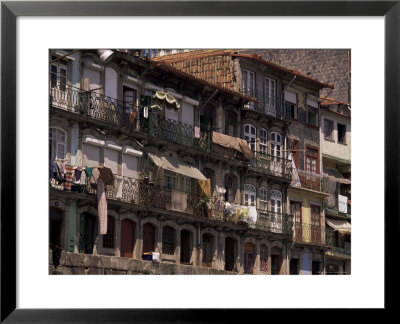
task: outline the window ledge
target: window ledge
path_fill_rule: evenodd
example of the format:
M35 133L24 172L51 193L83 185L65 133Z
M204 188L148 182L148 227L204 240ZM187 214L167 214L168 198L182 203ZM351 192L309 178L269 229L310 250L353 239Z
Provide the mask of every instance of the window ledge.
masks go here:
M324 137L324 140L327 141L334 143L335 143L335 140L333 139L328 138Z

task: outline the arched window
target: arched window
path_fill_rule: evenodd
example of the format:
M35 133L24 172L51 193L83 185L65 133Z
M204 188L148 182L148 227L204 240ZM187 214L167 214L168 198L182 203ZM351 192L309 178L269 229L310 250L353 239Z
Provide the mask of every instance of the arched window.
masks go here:
M168 226L164 226L166 227L163 227L162 236L162 253L172 255L175 253L175 231L172 227Z
M50 160L60 159L64 159L66 156L67 144L66 137L66 132L59 128L53 127L51 129L50 127L49 138L49 146Z
M244 125L244 138L249 144L249 146L253 152L256 148L256 129L253 125L249 124L245 124L247 125Z
M267 189L265 187L261 187L260 190L259 196L260 202L260 209L263 210L267 210L268 202L267 193Z
M267 271L268 253L268 249L266 245L265 244L261 244L260 249L260 271L262 271L266 272Z
M104 236L103 234L103 248L114 248L114 225L115 221L113 217L109 215L108 214L107 221L107 232Z
M260 152L264 154L266 154L268 149L267 142L267 131L263 128L261 128L260 131Z
M282 194L280 191L276 190L271 190L271 211L277 213L281 213L282 211Z
M280 134L276 132L272 132L271 135L270 140L271 138L271 155L278 157L282 156L281 155L281 136Z
M244 190L245 188L244 196L245 194L244 200L244 204L247 206L255 206L256 200L256 187L250 184L245 184Z

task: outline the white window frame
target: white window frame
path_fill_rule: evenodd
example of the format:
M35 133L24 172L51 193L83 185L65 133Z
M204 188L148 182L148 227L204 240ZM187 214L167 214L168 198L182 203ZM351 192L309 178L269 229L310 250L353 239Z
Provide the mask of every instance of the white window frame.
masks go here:
M275 157L281 157L282 135L277 132L271 132L270 137L270 143L271 151L271 155ZM276 139L279 138L279 141ZM275 137L275 139L272 138Z
M267 154L268 152L268 133L266 129L262 128L260 130L260 152L264 154ZM265 131L265 135L263 134Z
M255 72L249 70L243 69L243 92L247 95L251 96L252 97L256 97L254 92L255 92L256 87L255 82ZM250 87L251 85L251 83L248 81L250 80L252 81L252 87Z
M276 112L276 80L266 77L265 78L265 83L264 81L265 91L265 108L268 113L273 113L275 116Z
M55 142L55 146L54 145L55 153L55 158L64 159L65 159L67 152L67 132L62 129L63 128L55 127L50 127L49 132L50 133L52 133L52 130L55 130L55 139L51 138L49 133L49 141L50 139ZM63 157L58 156L59 150L59 145L64 145L64 148ZM62 132L65 140L64 141L64 142L58 140L58 132ZM52 148L53 150L53 146L54 144L52 144Z
M271 195L270 199L271 203L271 212L277 213L280 214L282 213L282 193L278 190L271 190ZM279 205L278 203L279 201Z
M260 187L259 191L260 209L267 210L268 206L268 193L267 188L263 187ZM263 209L261 204L264 204L264 208Z
M257 131L256 127L251 124L245 124L244 127L244 138L249 144L249 146L253 152L254 151L256 150L256 145ZM254 129L254 134L251 133L252 129ZM246 129L247 125L249 130L247 132Z
M256 188L254 185L250 184L245 184L244 189L244 205L247 206L256 206Z
M52 87L54 87L58 88L63 91L65 91L65 88L67 84L68 78L68 74L67 63L63 61L60 60L58 61L50 64L50 83ZM56 75L56 79L55 84L53 84L52 75L53 77L54 73L52 70L52 67L56 67L57 70ZM61 70L65 70L65 78L64 83L61 82Z

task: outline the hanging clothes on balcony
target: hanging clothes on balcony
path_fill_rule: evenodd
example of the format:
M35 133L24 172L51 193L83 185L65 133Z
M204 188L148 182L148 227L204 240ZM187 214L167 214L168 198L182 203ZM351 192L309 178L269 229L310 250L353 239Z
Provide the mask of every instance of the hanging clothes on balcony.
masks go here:
M194 133L195 137L194 135L195 138L200 138L200 128L196 126L194 128Z
M71 190L73 175L73 171L74 171L72 166L66 165L68 166L65 166L66 171L65 176L65 181L66 179L64 186L64 190L68 191L72 191Z
M249 208L248 219L248 223L251 225L255 225L257 221L257 210L255 206L250 206Z
M75 177L74 183L76 184L80 184L81 176L84 169L83 167L75 167L74 170L74 179Z
M96 169L98 169L100 173L100 176L105 186L106 185L114 185L114 176L111 169L104 166L100 166Z
M103 182L101 178L99 176L97 183L97 192L98 210L98 214L100 227L99 234L103 234L101 235L107 234L107 203L106 198L105 187Z
M118 175L115 175L115 181L114 186L116 194L116 198L121 199L122 199L123 180L123 177Z

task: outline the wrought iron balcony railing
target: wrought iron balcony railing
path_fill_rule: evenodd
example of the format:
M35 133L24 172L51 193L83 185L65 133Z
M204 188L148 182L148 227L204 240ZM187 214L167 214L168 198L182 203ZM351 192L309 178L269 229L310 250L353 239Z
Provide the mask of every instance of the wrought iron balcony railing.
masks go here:
M79 88L74 87L66 84L60 84L56 82L50 82L49 97L50 102L50 106L78 113L80 113L83 107L83 103L87 103L87 93Z
M325 229L326 233L326 245L329 246L330 250L335 253L338 253L347 255L351 255L351 242L344 239L344 237L339 238L339 236L335 235L335 231L331 228L328 227Z
M191 125L178 121L162 117L155 113L149 113L149 117L145 122L141 123L141 131L149 133L151 135L161 139L169 141L186 146L191 147L197 148L209 151L210 149L210 142L211 132L202 132L198 138L195 137L195 127Z
M242 213L240 216L233 214L221 207L221 201L212 198L208 203L207 214L209 219L219 221L244 225L254 229L275 233L288 235L292 235L292 224L293 216L288 214L274 212L265 210L257 209L257 217L256 221L249 216L245 217ZM239 206L242 208L246 206Z
M282 177L288 180L292 180L292 162L287 159L274 156L261 152L255 152L256 158L253 160L251 160L249 166L251 170L263 173L274 176Z
M282 105L280 100L275 96L271 96L266 94L262 91L257 90L248 88L249 89L241 89L240 93L241 92L246 95L256 98L259 102L249 102L248 107L249 110L253 110L257 111L266 115L272 116L281 119L285 119L286 115L284 109L282 109Z
M328 178L320 174L312 172L299 169L295 169L297 170L293 170L292 175L292 184L291 182L292 187L299 187L313 190L317 191L326 192Z
M293 225L293 240L296 242L308 243L312 244L325 245L330 239L331 233L323 227L321 226L308 224L298 223L295 222Z

